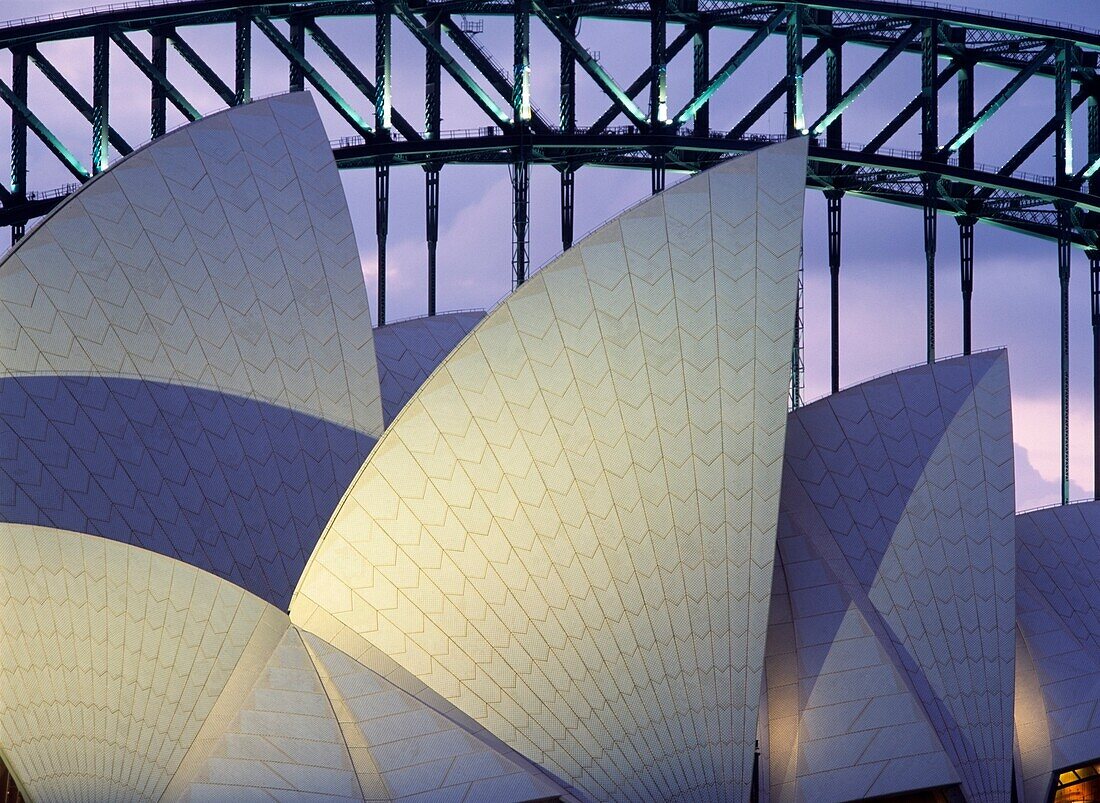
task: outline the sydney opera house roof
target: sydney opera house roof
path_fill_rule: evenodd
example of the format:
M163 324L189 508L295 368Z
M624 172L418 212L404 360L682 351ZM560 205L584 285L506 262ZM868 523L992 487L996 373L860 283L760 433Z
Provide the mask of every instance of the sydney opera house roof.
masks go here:
M718 164L636 205L545 266L489 313L457 312L372 328L351 218L322 123L306 92L243 104L158 138L89 181L0 259L0 766L24 800L547 801L1072 801L1100 794L1100 504L1089 503L1016 514L1008 353L996 350L901 370L788 412L805 181L806 140L794 139Z

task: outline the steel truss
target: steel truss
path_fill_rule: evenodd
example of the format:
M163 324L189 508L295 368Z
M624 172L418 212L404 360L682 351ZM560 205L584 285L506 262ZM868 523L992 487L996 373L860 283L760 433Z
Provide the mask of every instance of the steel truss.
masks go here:
M1037 21L883 0L453 0L299 0L273 3L256 0L163 0L143 6L126 5L0 24L0 46L12 54L10 83L0 79L0 98L11 110L11 182L0 186L0 220L18 240L29 220L47 213L71 191L28 188L27 139L32 133L79 183L105 168L109 146L124 154L132 149L110 123L110 58L127 58L149 82L151 137L165 134L168 103L190 121L201 116L168 75L168 47L229 107L251 100L252 40L262 36L286 59L289 90L311 87L347 123L352 135L332 143L339 167L375 169L379 258L377 321L385 323L385 258L391 166L420 165L424 171L429 315L436 312L436 255L442 168L453 163L507 164L513 179L513 283L529 278L529 184L532 165L552 165L561 175L561 235L563 248L572 244L576 170L589 165L648 169L654 193L664 187L667 170L693 171L790 135L811 137L808 185L828 195L831 293L831 387L839 387L842 198L853 195L920 208L924 218L928 360L936 356L934 287L939 213L958 220L964 351L971 350L970 301L974 288L974 224L991 224L1057 242L1057 272L1061 292L1063 501L1068 498L1068 292L1072 246L1087 250L1091 270L1096 384L1096 481L1100 489L1100 189L1100 34ZM1039 81L1051 95L1050 117L1036 120L1033 133L1008 161L991 167L976 157L980 131L1022 87ZM904 58L920 59L920 83L873 140L857 146L844 140L842 122L862 93ZM711 102L764 42L773 35L785 41L786 69L731 129L712 129ZM632 82L621 85L578 39L578 26L589 18L640 23L649 27L650 63ZM36 115L36 99L28 97L28 69L37 69L90 125L89 165ZM392 29L396 25L408 31L424 52L423 129L402 115L421 100L395 96L391 80ZM531 26L541 25L558 45L560 104L556 121L531 103ZM41 51L47 43L83 39L92 43L93 98L87 101ZM235 70L230 86L186 41L193 30L208 25L232 26ZM462 131L441 131L441 84L455 81L484 115L484 126ZM355 15L375 18L374 52L345 52L323 30L332 22ZM477 40L479 17L510 17L514 34L511 68L503 68ZM668 98L667 65L690 45L693 96L679 109ZM577 121L577 81L593 82L608 100L607 111L590 121ZM1006 79L988 102L976 109L973 77L977 66L1002 68ZM824 71L824 113L807 120L804 77L816 68ZM844 53L852 47L874 48L878 56L859 75L844 75ZM723 29L745 30L749 37L731 54L714 50L710 32ZM1073 114L1085 107L1087 153L1073 155ZM920 126L919 150L890 147L910 123ZM767 111L785 107L785 132L759 130ZM1045 148L1053 156L1042 174L1018 172ZM952 103L959 124L941 132L940 106ZM344 97L331 82L337 74L359 97ZM373 81L360 68L374 59Z

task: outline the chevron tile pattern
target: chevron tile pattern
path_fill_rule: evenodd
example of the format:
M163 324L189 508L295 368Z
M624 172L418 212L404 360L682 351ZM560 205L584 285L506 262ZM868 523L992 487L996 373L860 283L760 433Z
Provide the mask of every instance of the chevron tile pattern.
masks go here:
M330 515L374 443L367 435L282 407L193 387L121 378L24 376L0 379L0 479L0 521L42 525L114 538L184 561L229 580L284 610L309 556Z
M382 408L367 299L350 219L332 152L310 96L297 93L236 107L169 134L130 155L84 186L8 253L0 269L0 521L42 525L112 537L193 563L254 592L283 610L322 529L382 429Z
M263 100L208 117L152 142L96 178L31 232L4 260L5 290L0 308L0 328L16 335L0 344L0 364L5 374L102 375L133 376L229 392L284 406L377 436L381 429L381 413L366 295L343 191L319 117L310 97L301 93Z
M482 312L457 312L413 319L386 325L375 330L374 335L384 419L387 427L433 371L486 314Z
M1090 502L1040 510L1016 516L1018 671L1016 693L1016 722L1025 799L1043 798L1053 770L1094 760L1100 751L1100 602L1096 593L1100 579L1100 503Z
M969 802L1008 800L1013 750L1014 626L1014 508L1011 417L1006 353L996 351L910 369L836 394L792 413L788 432L779 546L784 562L794 636L775 646L777 674L795 651L798 671L785 674L788 704L780 711L773 705L772 753L776 753L776 727L795 737L792 754L772 762L773 791L779 799L822 800L839 772L874 780L883 765L908 766L910 778L924 769L911 763L917 755L937 752L921 734L932 723ZM856 678L881 694L852 704L837 679ZM799 610L818 611L823 615L802 623L808 635L799 640Z
M6 762L32 799L100 801L158 798L233 674L261 655L260 666L278 641L270 636L286 626L286 616L234 585L178 561L108 539L42 527L0 524L0 744Z
M319 671L352 754L367 800L383 789L387 799L407 803L438 803L470 801L529 801L551 799L576 800L569 793L537 768L483 740L415 697L310 633L301 634Z
M264 100L216 114L152 142L96 178L37 226L4 260L0 329L13 335L0 343L0 371L7 375L30 374L127 376L223 391L282 406L376 436L381 430L381 408L366 292L342 187L320 119L309 95L298 93Z
M399 801L406 803L433 803L487 801L576 800L536 768L521 766L493 747L317 637L290 626L249 690L226 703L225 711L207 721L222 720L201 732L162 799L186 801L237 800L248 798L268 800Z
M636 206L551 263L483 320L405 406L364 466L316 550L290 605L294 622L357 656L379 650L501 740L595 799L747 800L774 554L805 175L806 142L794 140L720 165Z
M960 778L891 649L881 644L876 633L842 585L838 584L812 540L792 524L784 507L802 488L788 483L781 504L777 554L765 664L768 719L762 726L766 737L768 770L764 776L772 801L840 801L884 796L909 790L958 784Z

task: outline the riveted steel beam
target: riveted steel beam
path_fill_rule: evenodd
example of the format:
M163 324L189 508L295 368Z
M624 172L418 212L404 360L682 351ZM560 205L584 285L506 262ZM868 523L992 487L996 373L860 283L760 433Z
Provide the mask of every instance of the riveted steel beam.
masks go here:
M522 128L529 128L532 120L530 49L530 17L527 0L514 0L513 11L513 76L510 95L513 121Z
M25 202L27 191L27 123L22 114L13 109L11 116L11 192L0 184L0 201L6 204L12 201ZM17 50L12 53L12 91L25 105L28 97L28 58L26 50ZM13 245L22 237L25 231L25 223L12 226L11 241Z
M252 19L256 26L286 58L298 64L306 79L352 127L356 132L365 137L370 137L372 133L371 128L353 107L333 88L329 82L314 69L302 52L292 47L288 39L267 19L258 16Z
M695 36L697 29L689 25L675 37L666 49L666 58L671 61ZM621 112L620 107L613 102L597 120L587 130L589 134L597 134L606 130L609 125ZM625 92L632 101L649 85L652 79L652 73L647 67L629 86ZM569 44L562 43L563 50L567 50L571 53L576 52Z
M788 12L783 8L771 16L762 28L757 29L749 39L725 63L702 88L695 87L694 96L673 119L678 126L693 118L700 108L706 104L715 93L788 17Z
M974 86L974 63L964 59L957 59L960 67L957 83L957 120L971 120L974 116L975 91ZM973 168L975 161L975 138L971 136L962 141L957 148L959 166L966 168Z
M708 87L711 83L710 72L710 31L706 28L700 28L693 36L693 94L697 99L708 93ZM709 96L700 101L690 113L694 120L694 134L698 136L708 136L710 132L710 105ZM709 94L717 90L716 86Z
M958 63L952 60L949 68L937 76L937 64L939 44L939 24L934 21L926 21L922 29L921 42L921 91L919 97L921 113L921 148L922 158L930 160L934 158L938 150L939 124L939 90L945 84L936 78L946 76L950 79L958 70Z
M564 133L573 133L576 129L576 62L572 49L565 44L559 42L559 130ZM567 17L564 22L569 26L571 32L575 35L576 29L576 20L572 17Z
M148 62L148 68L145 72L151 83L150 114L150 138L155 139L166 133L167 119L167 94L165 84L167 80L167 40L160 31L152 31L151 36L151 58ZM134 62L134 56L127 50L127 46L132 44L120 31L112 34L123 53ZM125 44L120 44L119 39L124 40ZM157 80L158 74L164 81ZM144 56L138 50L137 55ZM137 48L129 48L136 52Z
M306 55L305 25L302 19L297 16L288 20L289 26L289 41L292 47ZM292 60L289 64L288 87L289 91L303 91L305 86L305 80L303 72L296 62Z
M1055 57L1056 67L1054 92L1055 108L1053 117L1056 122L1055 157L1055 180L1061 184L1073 179L1073 117L1071 72L1074 60L1069 43L1062 42L1057 44Z
M235 21L235 51L234 68L235 78L234 105L241 105L251 100L251 27L249 15L239 11Z
M651 15L650 20L650 68L652 76L650 87L649 122L651 129L658 130L668 122L667 53L667 30L668 0L650 0Z
M788 13L786 32L786 108L787 136L795 136L807 132L805 127L804 104L803 20L803 11L801 6L791 4Z
M375 71L376 79L374 113L374 127L377 132L388 136L391 122L392 92L392 18L388 0L377 0L375 19Z
M785 75L772 88L729 132L727 139L732 140L739 140L748 132L749 128L774 106L779 99L788 91L789 78ZM808 53L804 54L801 63L803 72L807 71L829 48L827 42L819 41Z
M111 35L112 39L119 48L144 75L152 81L154 110L153 115L155 122L151 125L153 138L162 135L165 129L165 114L164 103L167 99L190 121L198 120L203 116L180 92L168 79L165 71L166 67L165 38L159 35L155 36L153 49L154 61L147 58L121 31L114 31Z
M0 97L16 112L22 117L28 127L43 143L52 154L59 159L69 172L81 182L91 177L91 173L80 161L61 141L29 108L26 101L18 96L6 83L0 80Z
M826 107L831 108L840 103L843 90L842 75L843 56L842 41L833 38L829 43L829 47L826 53ZM837 116L826 128L826 141L829 147L843 147L843 116Z
M180 35L175 29L170 29L165 33L172 46L184 60L215 92L227 106L233 105L235 100L235 93L219 76Z
M965 122L961 120L959 132L941 149L941 155L958 151L962 145L971 139L988 121L1036 72L1056 51L1056 45L1050 44L1032 59L1027 68L1016 73L986 105L977 115Z
M569 29L564 26L542 0L530 0L532 8L550 31L558 38L559 42L567 45L573 50L578 62L604 92L634 124L644 128L648 122L646 117L629 96L615 82Z
M518 85L515 80L509 80L483 48L469 35L456 26L449 15L441 14L440 19L441 27L475 68L501 96L513 104ZM552 130L551 126L530 103L530 67L528 60L526 80L518 83L519 91L522 95L524 82L527 86L529 122L532 129L541 133L546 133ZM521 15L513 15L514 22L522 16L529 18L527 11ZM517 0L516 9L522 7L524 0ZM528 28L528 50L529 48L529 26Z
M938 134L938 119L930 129L927 115L923 113L926 96L923 91L909 102L875 137L871 139L863 150L867 153L873 153L882 147L907 124L918 112L922 112L922 151L929 138L924 132L929 132L933 141ZM958 66L952 62L932 79L930 97L937 97L938 93L958 71ZM937 146L932 144L932 153L934 156Z
M831 123L847 109L851 104L903 51L907 45L916 39L921 30L920 25L911 25L843 94L838 102L810 127L810 132L816 135L823 133Z
M101 172L106 169L109 157L109 106L110 86L109 63L109 37L106 29L101 29L93 36L93 97L91 165L93 174Z
M95 115L93 107L81 94L53 65L36 47L32 46L26 51L30 59L43 75L81 115L90 123L94 123ZM128 154L132 149L123 137L112 128L108 128L109 143L121 154Z
M525 154L521 153L511 168L513 195L513 289L520 287L528 279L529 229L529 198L530 162L525 158Z
M302 24L310 37L333 63L363 95L374 106L376 102L376 88L373 82L367 78L342 49L338 47L313 19ZM391 124L406 140L418 140L422 138L416 128L395 109L391 108Z
M393 9L398 18L422 45L433 50L440 61L442 68L448 72L470 96L494 121L497 125L506 128L511 126L510 116L500 108L490 96L465 70L442 45L438 39L433 39L426 26L416 15L404 0L392 0Z

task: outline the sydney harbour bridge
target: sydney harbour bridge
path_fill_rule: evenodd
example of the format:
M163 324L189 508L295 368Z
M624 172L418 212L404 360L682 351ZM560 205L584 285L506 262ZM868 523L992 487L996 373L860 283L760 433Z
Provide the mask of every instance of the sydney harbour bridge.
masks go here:
M809 185L827 197L828 259L831 281L831 385L839 389L842 210L846 194L923 210L927 359L937 356L935 295L937 240L957 238L963 353L971 352L975 224L986 223L1050 241L1060 289L1062 502L1069 496L1069 284L1073 250L1083 250L1091 272L1096 488L1100 481L1100 32L925 3L851 0L777 2L764 0L325 0L164 0L118 4L0 25L0 46L10 52L11 74L0 79L0 97L11 113L10 184L0 184L0 225L10 226L13 238L106 166L110 148L124 155L134 148L112 124L111 96L136 91L111 73L112 60L128 62L142 74L149 100L149 138L165 134L170 106L189 122L203 116L181 89L183 70L205 83L226 107L252 99L253 42L266 41L285 60L286 88L311 89L343 119L349 134L331 143L340 168L372 168L375 176L379 325L386 323L386 243L389 232L390 170L415 165L424 171L428 315L435 314L441 171L453 164L509 165L512 190L512 272L515 286L528 277L531 166L549 165L559 173L561 247L573 244L576 173L587 165L649 170L654 193L664 188L667 171L693 171L784 137L810 137ZM1005 161L982 157L983 129L1022 88L1038 86L1049 101L1048 111L1021 121L1023 145ZM649 39L649 63L635 75L612 75L596 51L581 42L578 29L586 20L615 21L632 41ZM782 42L786 67L746 90L755 94L747 112L732 124L711 125L722 87L736 84L750 57L767 43ZM889 119L869 141L855 145L844 138L844 121L862 113L856 99L878 81L906 85ZM44 100L27 92L31 69L50 83L89 127L85 141L67 141L44 122ZM395 30L404 28L423 53L424 95L395 92L392 57ZM35 136L74 179L59 189L28 184L28 136ZM80 91L48 48L62 42L82 42L91 51L91 98ZM455 131L442 128L444 84L457 85L477 107L481 124ZM233 74L217 70L190 42L216 27L233 43ZM549 111L532 103L532 64L557 64L558 108ZM510 64L478 41L487 19L509 22L513 32ZM371 18L374 37L343 48L329 35L333 26L354 17ZM681 53L690 58L691 98L672 103L668 65ZM976 103L975 71L996 68L999 84L989 99ZM603 99L603 114L582 116L578 96L594 88ZM792 405L800 404L800 350L797 342L792 357ZM772 108L782 110L785 131L766 127ZM898 142L915 129L919 141ZM554 54L532 52L550 43Z

